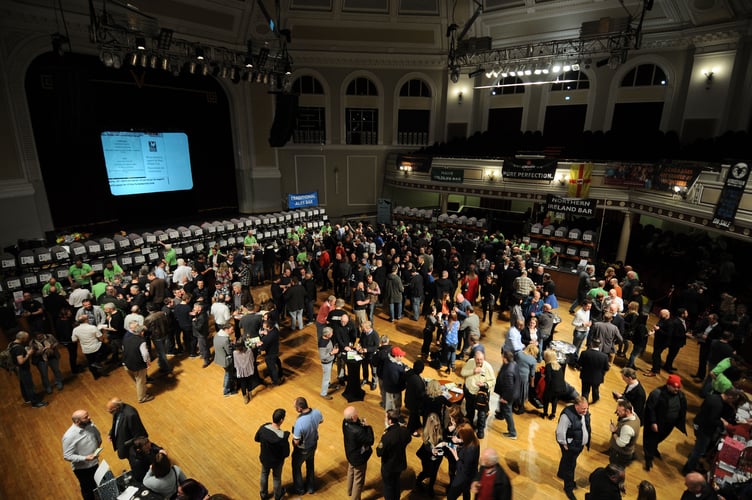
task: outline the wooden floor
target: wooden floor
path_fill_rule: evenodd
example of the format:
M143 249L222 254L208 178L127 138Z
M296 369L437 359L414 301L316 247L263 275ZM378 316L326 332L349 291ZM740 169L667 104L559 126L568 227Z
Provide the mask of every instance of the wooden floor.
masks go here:
M249 405L244 405L241 395L225 398L222 394L223 369L215 365L202 369L202 360L173 357L174 375L158 378L150 390L156 397L154 402L135 404L135 385L121 368L95 382L89 373L71 376L65 359L62 363L66 377L64 390L45 397L50 406L36 410L22 404L16 376L0 372L1 407L0 444L4 452L0 454L0 499L80 499L78 485L68 463L62 459L61 437L71 423L70 416L75 409L85 408L105 436L112 422L104 404L115 395L138 408L152 441L165 448L187 475L203 482L212 493L222 492L237 500L258 498L259 448L252 438L260 424L270 421L274 408L283 407L289 414L283 428L290 429L296 419L292 401L301 395L324 414L316 460L317 492L312 496L346 499L346 468L341 431L342 411L348 403L338 394L329 402L318 396L321 372L317 354L314 325L293 333L283 329L282 356L287 381L280 387L257 388ZM515 498L564 498L561 481L554 476L560 456L554 437L556 421L543 420L533 412L515 418L519 439L513 442L501 436L507 426L492 417L482 447L496 447L512 480ZM688 437L676 431L659 447L663 456L649 474L642 469L642 438L638 447L638 460L626 470L626 498L635 498L638 482L648 478L656 487L659 498L678 498L684 488L680 470L694 442L691 429ZM615 417L611 391L624 389L617 367L612 367L601 390L604 397L592 407L592 449L578 458L576 497L583 498L588 487L587 478L592 470L607 463L608 425ZM422 325L405 317L392 325L379 313L374 327L408 352L407 360L414 361L420 349ZM692 416L699 408L698 388L688 375L696 370L697 348L692 341L679 353L678 372L684 381ZM500 364L500 346L509 321L496 321L492 327L485 327L483 340L490 361L497 369ZM368 391L364 401L355 404L360 414L373 425L379 442L384 414L379 405L378 391ZM415 454L420 442L415 438L408 450L408 469L402 475L403 498L422 498L418 492L410 492L421 465ZM374 455L369 463L364 499L381 499L380 460ZM571 316L566 312L569 304L562 301L559 311L563 319L556 337L571 341ZM128 467L106 442L103 457L117 474ZM640 377L648 392L666 381L665 374L655 378ZM441 494L448 478L444 461L436 487ZM283 483L291 490L291 469L287 460L283 476ZM568 369L567 380L579 390L578 373ZM637 367L647 368L651 345ZM439 374L428 366L423 376L433 378ZM460 382L461 362L452 378Z

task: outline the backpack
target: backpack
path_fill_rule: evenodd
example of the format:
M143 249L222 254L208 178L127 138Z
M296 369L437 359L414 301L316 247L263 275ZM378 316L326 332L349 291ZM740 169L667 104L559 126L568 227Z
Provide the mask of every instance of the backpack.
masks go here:
M487 411L489 407L489 393L487 387L480 387L476 396L476 402L475 406L477 411Z
M13 342L10 342L7 347L0 352L0 368L7 370L9 372L15 372L17 368L17 365L11 352L11 350L14 344Z

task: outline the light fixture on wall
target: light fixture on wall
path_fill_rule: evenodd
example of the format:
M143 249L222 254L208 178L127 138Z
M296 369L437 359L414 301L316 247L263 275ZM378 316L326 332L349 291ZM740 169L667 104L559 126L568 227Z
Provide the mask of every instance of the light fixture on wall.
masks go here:
M406 178L410 173L412 170L412 166L410 165L401 164L399 167L399 170L403 172L403 173Z
M485 169L484 172L483 176L488 182L492 183L498 180L498 173L496 169Z
M463 93L461 90L457 95L457 100L458 104L462 104L463 100Z
M557 174L555 178L556 181L562 186L563 186L567 183L569 179L568 175L561 174Z
M714 80L714 76L715 72L714 69L705 69L707 70L703 70L703 75L704 75L706 79L705 86L706 90L709 90L712 85Z
M674 197L678 199L686 200L688 196L688 188L685 186L674 185L673 189L674 193Z

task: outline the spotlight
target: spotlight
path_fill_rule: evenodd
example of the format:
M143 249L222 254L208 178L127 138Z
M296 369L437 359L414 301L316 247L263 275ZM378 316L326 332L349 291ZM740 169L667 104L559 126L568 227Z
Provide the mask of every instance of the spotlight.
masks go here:
M245 67L248 68L252 68L253 66L253 58L252 41L248 39L247 44L247 53L245 57Z
M561 70L562 68L560 64L556 63L555 62L551 69L554 73L558 74Z
M138 50L142 50L142 51L146 49L146 42L144 37L136 37L135 39L136 47Z
M565 63L562 69L564 72L568 72L573 68L570 65Z
M487 78L491 78L495 75L493 75L493 71L490 67L485 73L485 75Z
M453 69L452 67L450 74L450 78L453 83L457 83L459 81L460 75L460 71L458 67L454 67Z
M113 58L113 54L109 52L102 52L100 55L100 59L105 66L106 67L113 67L114 62Z
M532 74L532 70L530 68L526 68L524 71L524 73L526 76L530 76Z
M517 74L517 72L513 69L509 71L508 74L511 77L515 77Z
M506 68L502 70L500 74L501 78L506 78L509 76L509 72L507 68Z
M573 63L571 69L574 71L580 71L580 64L578 63Z
M534 75L541 75L542 73L542 69L540 67L536 67L533 72Z
M546 65L541 68L541 70L542 74L547 75L550 73L550 66L548 65Z

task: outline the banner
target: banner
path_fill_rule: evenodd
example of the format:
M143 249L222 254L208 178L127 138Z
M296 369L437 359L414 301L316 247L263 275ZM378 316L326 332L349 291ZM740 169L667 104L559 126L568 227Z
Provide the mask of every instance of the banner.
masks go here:
M464 169L460 168L451 168L435 166L431 168L431 180L440 182L457 183L463 183L464 179Z
M579 164L572 164L570 168L568 195L571 198L586 198L589 196L589 192L593 167L592 163L583 163Z
M717 203L712 222L716 227L728 229L733 224L739 203L744 193L750 172L749 163L739 162L732 165L726 177L725 182Z
M652 189L669 192L673 192L677 186L686 190L693 186L701 171L706 168L704 164L700 164L693 162L678 161L674 161L663 163L657 168L652 184Z
M302 208L307 207L313 207L318 206L318 198L317 191L312 192L295 194L288 194L288 209Z
M579 199L558 197L550 194L547 194L546 201L545 210L549 211L572 214L573 215L583 217L594 217L596 208L596 200L592 199Z
M553 180L555 176L557 161L549 159L505 159L502 170L502 178L508 179Z
M608 185L632 187L643 188L650 188L655 174L656 167L654 164L636 163L623 163L609 162L606 167L604 179L604 184Z

